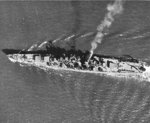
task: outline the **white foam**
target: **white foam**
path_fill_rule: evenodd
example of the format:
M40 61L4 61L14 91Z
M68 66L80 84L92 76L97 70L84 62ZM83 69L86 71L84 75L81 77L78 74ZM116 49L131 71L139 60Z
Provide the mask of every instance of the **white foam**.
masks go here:
M143 77L147 79L149 82L150 80L150 66L146 65L144 65L144 67L146 70L147 71L143 72Z

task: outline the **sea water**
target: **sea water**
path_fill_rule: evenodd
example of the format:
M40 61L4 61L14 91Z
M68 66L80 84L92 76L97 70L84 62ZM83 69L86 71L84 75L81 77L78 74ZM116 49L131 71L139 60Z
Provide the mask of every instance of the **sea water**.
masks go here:
M5 55L1 51L0 56L0 122L5 123L122 123L126 122L133 123L148 123L150 119L150 107L149 103L150 99L150 87L149 82L143 81L137 81L133 79L119 79L103 76L99 76L96 74L50 70L48 73L34 67L21 67L17 64L11 63ZM66 35L85 32L85 33L94 32L103 19L108 10L106 8L109 3L113 3L113 1L103 1L67 2L60 1L62 2L0 2L0 49L6 48L19 49L27 48L33 44L36 43L51 39L53 40L62 35ZM95 53L113 55L119 55L128 54L145 62L150 63L150 15L150 2L126 1L123 6L124 8L123 13L115 17L115 20L109 29L108 34L103 38L102 42L95 51ZM89 50L91 47L91 42L94 36L89 36L86 39L83 35L84 38L76 40L76 47L82 50Z

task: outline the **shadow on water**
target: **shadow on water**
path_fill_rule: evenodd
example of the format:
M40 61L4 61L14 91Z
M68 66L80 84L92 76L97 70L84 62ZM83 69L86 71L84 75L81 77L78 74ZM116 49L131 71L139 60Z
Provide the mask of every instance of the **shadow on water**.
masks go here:
M107 123L105 122L111 123L122 122L120 123L126 122L135 123L133 122L139 123L148 121L150 117L150 106L148 102L150 101L149 83L145 82L138 82L137 80L129 79L131 80L124 79L120 79L108 77L86 73L80 73L56 71L50 71L50 78L53 76L57 76L57 83L54 83L58 86L64 90L71 95L72 99L75 100L78 105L82 108L87 111L89 117L78 119L80 122L86 120L93 120L91 121L96 122Z

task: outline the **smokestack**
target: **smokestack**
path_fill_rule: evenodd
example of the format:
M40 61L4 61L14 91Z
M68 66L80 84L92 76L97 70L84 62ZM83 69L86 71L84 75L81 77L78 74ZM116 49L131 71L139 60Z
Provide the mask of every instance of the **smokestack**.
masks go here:
M90 60L92 56L94 51L97 47L98 43L101 43L104 36L106 35L105 32L106 29L109 29L112 24L112 23L114 20L114 16L118 14L121 14L123 10L123 0L114 0L116 1L112 4L109 4L107 7L108 13L106 14L104 19L100 25L98 25L97 29L97 33L94 39L91 43L90 57L89 57L88 61Z

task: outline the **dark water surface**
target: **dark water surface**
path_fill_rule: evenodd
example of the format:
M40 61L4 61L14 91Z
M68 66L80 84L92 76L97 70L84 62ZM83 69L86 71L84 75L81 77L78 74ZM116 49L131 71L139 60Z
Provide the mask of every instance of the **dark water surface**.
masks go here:
M122 80L114 78L109 78L94 74L81 73L50 70L49 74L43 71L32 67L21 67L17 64L11 63L4 54L0 51L0 123L143 123L150 123L150 84L147 82L140 82L136 80ZM104 1L96 2L92 2L88 1L84 2L71 2L0 2L0 49L6 48L21 49L28 47L34 43L44 41L42 40L54 39L64 34L87 32L93 32L103 19L107 11L105 6L112 1L102 2ZM109 33L103 40L101 45L97 48L96 53L117 55L128 54L148 62L150 61L150 2L138 2L134 1L130 2L129 1L124 4L124 11L121 15L117 16L109 31ZM90 48L91 37L85 39L79 40L76 43L77 47L83 50Z

